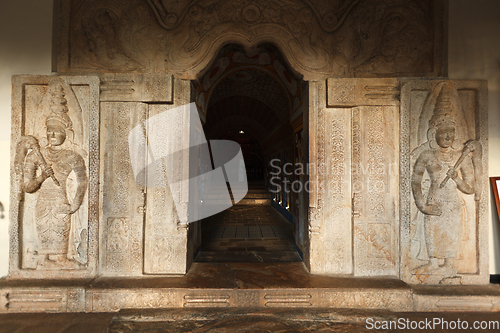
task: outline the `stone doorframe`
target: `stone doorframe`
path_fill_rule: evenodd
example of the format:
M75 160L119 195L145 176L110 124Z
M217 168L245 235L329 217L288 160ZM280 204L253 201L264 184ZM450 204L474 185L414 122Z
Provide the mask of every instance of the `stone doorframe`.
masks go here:
M357 276L394 276L412 283L456 283L475 284L488 282L486 213L487 207L487 184L481 175L487 174L486 83L476 81L370 79L332 79L309 82L308 109L303 115L306 126L306 154L309 165L308 247L304 250L304 260L311 273ZM100 78L87 76L22 77L14 79L13 152L20 152L25 135L32 135L41 140L44 136L44 124L54 117L54 106L66 104L70 110L73 151L83 156L87 170L89 191L78 211L80 217L88 216L88 223L80 224L78 253L73 255L82 257L59 267L44 264L36 244L35 222L37 198L24 190L22 171L29 172L30 146L26 152L26 160L12 159L12 201L20 214L12 214L11 229L11 277L26 278L79 278L99 275L110 276L177 275L186 274L192 262L196 244L197 224L179 225L173 202L166 189L146 188L138 185L132 172L127 138L129 131L149 117L190 102L192 98L190 81L177 79L170 76L154 76L138 74L103 74ZM425 141L427 121L435 112L436 96L448 85L452 102L457 112L453 115L461 143L471 139L477 142L481 156L471 158L474 165L475 195L465 194L463 207L471 213L463 221L460 241L462 252L456 258L456 275L449 277L433 274L415 273L415 269L427 262L414 247L415 222L412 217L415 210L409 183L416 157L407 158L411 148L433 146ZM42 206L53 204L45 199ZM55 160L67 164L72 160ZM189 123L189 119L183 119L183 126ZM175 121L167 126L179 126Z
M399 264L399 194L398 190L399 178L399 84L398 79L330 79L310 83L309 154L311 190L309 204L310 251L307 263L312 273L363 276L386 275L398 276Z

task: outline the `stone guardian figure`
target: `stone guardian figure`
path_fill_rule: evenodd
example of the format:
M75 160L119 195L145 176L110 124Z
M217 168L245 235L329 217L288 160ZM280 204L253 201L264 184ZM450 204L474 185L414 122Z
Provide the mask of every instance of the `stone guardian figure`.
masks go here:
M450 99L451 94L449 85L444 84L438 96L433 113L429 121L428 137L429 141L425 148L419 154L414 166L411 181L412 190L416 205L419 211L424 214L423 223L428 262L412 270L412 274L433 275L438 275L444 278L456 276L457 272L453 262L457 256L460 236L464 219L464 205L459 196L459 192L470 195L475 193L475 186L474 167L470 156L470 152L482 150L477 141L468 141L465 145L457 140L457 116L452 107ZM428 190L424 189L423 183L424 173L428 174L430 181L427 185Z
M73 150L64 148L67 130L71 130L72 125L62 87L57 87L52 96L51 114L46 118L46 132L47 146L41 149L35 137L30 136L22 138L18 145L29 151L24 159L23 181L22 186L24 193L38 193L34 210L34 222L37 238L37 252L39 259L38 266L47 269L67 268L72 269L78 268L81 264L75 259L77 250L72 246L75 228L73 215L80 209L88 186L88 181L85 163L83 157Z

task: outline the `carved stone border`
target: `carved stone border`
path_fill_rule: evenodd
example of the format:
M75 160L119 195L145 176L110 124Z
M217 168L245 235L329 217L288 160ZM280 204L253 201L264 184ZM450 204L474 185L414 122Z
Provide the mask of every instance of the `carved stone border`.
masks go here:
M10 236L10 249L9 278L36 278L40 277L60 279L94 277L97 273L98 237L99 209L99 178L100 164L99 141L99 78L95 76L27 76L13 76L12 81L12 104L11 133L11 156L14 157L16 153L16 145L24 134L25 118L25 85L48 85L55 81L62 80L70 85L88 85L90 89L89 100L89 122L87 126L89 133L89 163L88 168L89 174L88 203L88 248L87 252L88 260L86 269L78 270L48 270L40 271L20 268L21 253L19 232L20 233L19 217L20 213L20 201L16 198L15 161L11 157L11 184L10 197L11 207L9 232Z

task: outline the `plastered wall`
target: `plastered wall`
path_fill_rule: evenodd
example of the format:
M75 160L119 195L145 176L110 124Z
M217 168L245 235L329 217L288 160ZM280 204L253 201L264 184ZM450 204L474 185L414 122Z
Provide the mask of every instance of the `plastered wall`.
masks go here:
M8 270L8 223L10 134L11 104L11 76L15 74L51 74L52 30L52 0L17 0L17 1L0 1L0 179L0 200L6 209L4 220L0 218L0 276L6 275ZM500 10L500 3L496 0L452 0L449 7L449 77L453 79L488 79L489 92L489 176L500 176L500 19L497 14ZM490 274L500 274L500 230L494 204L490 204Z
M17 74L40 74L47 75L51 73L52 33L52 0L18 0L14 1L0 1L0 201L6 209L5 216L0 222L0 276L6 275L8 271L8 226L9 190L10 146L11 102L11 76Z
M497 15L500 11L500 2L496 0L482 0L478 1L458 0L450 1L449 14L449 77L455 79L483 79L488 81L489 137L489 176L500 176L500 19ZM500 274L500 235L498 219L494 202L490 199L490 218L489 225L490 231L489 235L490 251L490 274Z

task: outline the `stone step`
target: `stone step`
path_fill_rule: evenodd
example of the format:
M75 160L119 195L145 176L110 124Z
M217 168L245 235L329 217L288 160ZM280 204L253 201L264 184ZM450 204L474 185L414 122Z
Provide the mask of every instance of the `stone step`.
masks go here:
M225 198L229 195L227 189L222 189L220 190L212 190L209 192L204 194L204 200L207 201L216 200L220 200L221 198ZM271 200L272 196L267 190L260 190L256 191L248 191L245 196L244 199L266 199ZM251 203L246 203L249 204L253 204Z
M247 251L226 251L222 253L219 251L204 250L199 253L194 262L219 262L264 263L296 262L303 261L298 254L292 247L291 251L289 246L284 249L273 249L272 251L252 250L249 247Z
M234 333L253 332L291 332L304 333L313 331L322 332L370 332L365 326L370 317L377 321L397 320L397 316L393 313L388 312L384 313L372 311L358 311L354 312L347 310L316 309L239 309L228 308L223 311L218 309L134 310L122 310L113 319L108 329L110 333L135 332L208 332Z
M241 225L237 224L232 225L230 224L222 224L214 227L210 232L209 236L211 241L220 240L224 240L227 242L239 239L247 239L252 241L267 240L277 240L282 239L286 240L292 238L291 230L286 231L288 226L284 226L268 224L245 224Z
M238 202L237 205L270 205L271 203L271 198L246 198L245 196L245 198Z
M263 192L248 192L245 196L245 198L271 198L271 193L270 193L266 191L261 191Z
M408 311L413 310L413 301L411 287L395 278L359 278L319 276L309 274L302 262L245 263L225 262L216 262L208 263L194 262L187 275L175 277L163 276L152 276L139 278L99 277L89 281L46 280L45 285L39 286L32 281L3 281L0 285L0 296L0 312L14 313L19 312L112 312L122 309L208 307L232 307L251 308L290 307L311 308L376 308L389 310Z
M0 312L12 314L23 312L113 312L125 309L167 308L171 309L216 307L221 308L243 308L247 309L284 308L318 309L328 308L334 311L341 309L373 309L403 312L475 311L494 312L500 310L500 285L470 286L411 286L394 277L368 277L310 275L302 262L252 263L219 262L205 263L195 262L186 276L156 276L129 278L105 277L83 280L48 280L42 281L7 279L0 279Z
M224 242L219 241L203 244L203 249L209 251L228 252L255 251L265 251L269 252L276 251L295 251L295 245L291 244L287 241L283 240L274 244L270 244L267 241L266 244L260 244L257 242L251 242L247 240L244 240L239 243L234 241L232 241L230 245L225 245ZM248 244L240 244L244 242Z

